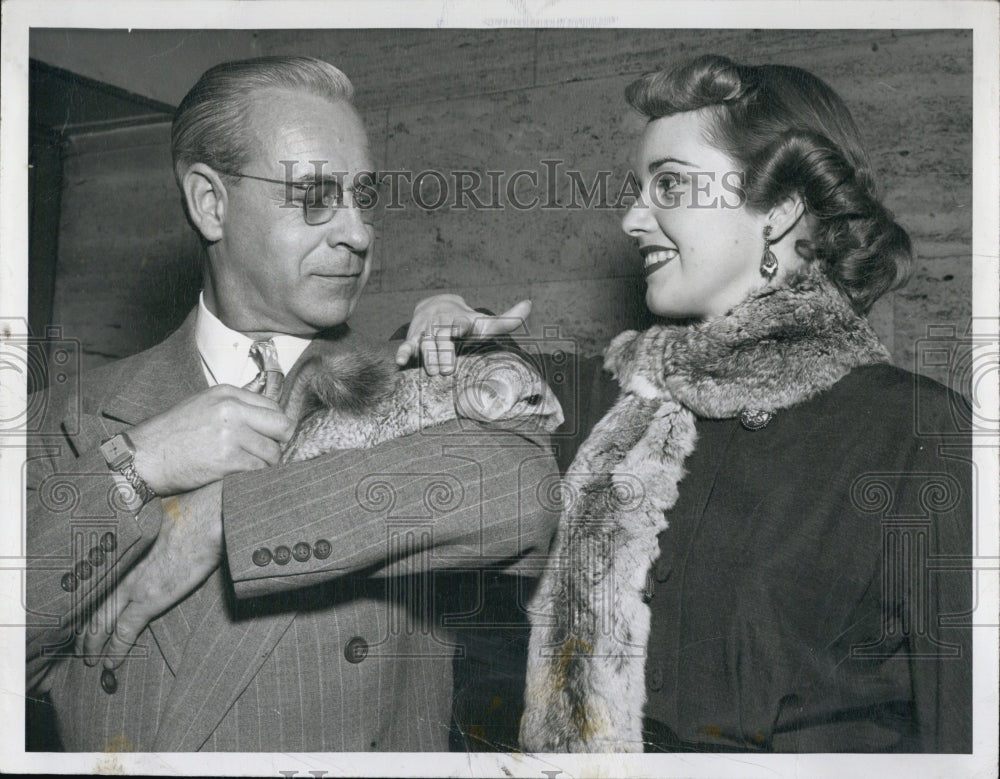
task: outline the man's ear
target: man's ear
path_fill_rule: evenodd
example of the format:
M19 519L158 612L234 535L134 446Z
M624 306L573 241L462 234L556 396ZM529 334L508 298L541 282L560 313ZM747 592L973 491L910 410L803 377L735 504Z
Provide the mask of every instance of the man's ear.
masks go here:
M213 242L220 240L223 236L228 197L227 190L216 172L210 167L202 163L194 163L182 177L182 186L189 217L206 241Z
M779 201L768 213L768 223L772 228L771 243L777 243L799 223L805 211L805 204L800 194L796 192Z

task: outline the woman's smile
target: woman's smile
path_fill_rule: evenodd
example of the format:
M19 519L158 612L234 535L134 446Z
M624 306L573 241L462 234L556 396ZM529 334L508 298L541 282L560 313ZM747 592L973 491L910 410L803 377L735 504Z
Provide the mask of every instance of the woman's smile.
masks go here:
M650 246L640 247L640 253L643 257L645 273L647 277L666 265L670 262L678 257L679 253L677 249L656 245L648 245Z

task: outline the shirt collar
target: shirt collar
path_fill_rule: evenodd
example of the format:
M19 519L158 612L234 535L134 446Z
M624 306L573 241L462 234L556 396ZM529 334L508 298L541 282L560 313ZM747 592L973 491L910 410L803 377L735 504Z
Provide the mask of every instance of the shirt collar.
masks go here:
M223 383L239 386L247 384L257 375L259 368L249 352L253 339L228 327L205 306L203 292L199 297L195 334L196 346L201 357L203 371L210 386ZM287 374L309 344L312 339L289 335L277 335L272 338L282 370Z

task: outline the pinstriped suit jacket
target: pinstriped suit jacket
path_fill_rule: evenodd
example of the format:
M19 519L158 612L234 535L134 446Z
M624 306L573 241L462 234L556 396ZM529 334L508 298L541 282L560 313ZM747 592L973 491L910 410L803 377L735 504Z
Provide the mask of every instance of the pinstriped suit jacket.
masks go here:
M91 669L71 653L73 627L153 542L163 515L157 498L135 515L120 505L98 446L103 439L170 407L205 387L194 343L194 314L160 346L85 375L79 392L48 397L50 409L66 409L30 441L27 492L28 602L27 665L29 687L50 691L64 747L71 751L285 751L446 750L451 715L453 646L447 618L474 625L482 569L490 565L538 573L557 516L538 502L544 483L558 473L543 439L497 431L468 431L458 421L368 450L332 452L315 460L227 477L223 486L224 563L201 588L150 624L116 674L117 690L102 688L100 664ZM316 549L320 540L330 541L330 555L257 565L252 553L260 548ZM63 576L90 556L87 570L72 593L62 587ZM349 349L358 339L345 328L331 337ZM115 540L113 552L94 553L110 532Z

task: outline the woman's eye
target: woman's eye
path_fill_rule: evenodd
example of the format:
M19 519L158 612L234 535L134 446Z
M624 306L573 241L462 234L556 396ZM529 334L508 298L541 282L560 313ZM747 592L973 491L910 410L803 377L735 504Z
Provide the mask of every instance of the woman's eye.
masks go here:
M665 193L680 185L681 179L678 174L668 173L658 175L656 183L657 191Z

